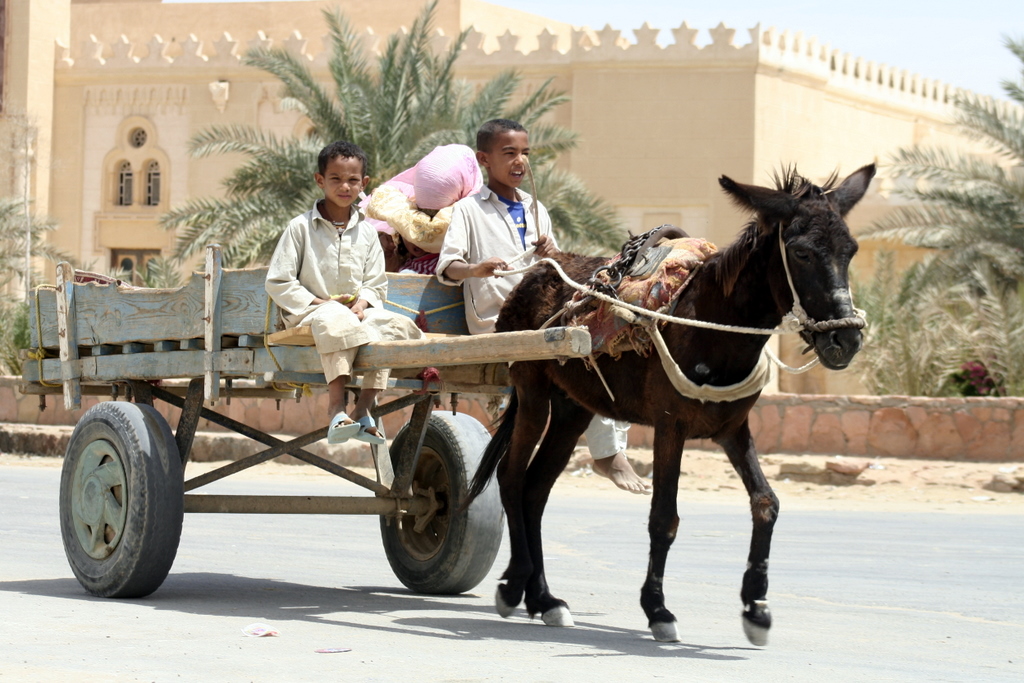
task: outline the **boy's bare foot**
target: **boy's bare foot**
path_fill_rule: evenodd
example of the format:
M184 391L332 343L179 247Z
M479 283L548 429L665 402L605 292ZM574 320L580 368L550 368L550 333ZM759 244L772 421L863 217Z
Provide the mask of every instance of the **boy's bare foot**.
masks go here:
M618 488L637 494L652 494L652 487L635 472L624 453L620 451L613 456L594 460L593 469L596 473L609 478Z

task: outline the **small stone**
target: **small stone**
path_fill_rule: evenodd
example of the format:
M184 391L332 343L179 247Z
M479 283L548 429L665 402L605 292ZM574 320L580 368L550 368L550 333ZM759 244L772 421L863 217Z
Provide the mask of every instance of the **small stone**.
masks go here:
M803 462L789 463L782 463L779 467L778 479L805 482L823 483L828 474L827 470L812 464Z
M1004 493L1013 492L1017 487L1018 483L1016 478L1004 473L998 473L993 476L991 481L982 487L987 490Z
M803 462L782 463L779 467L779 475L793 474L800 475L820 475L825 473L825 469L809 463Z
M867 463L858 463L843 460L845 461L827 461L824 466L829 470L833 472L845 475L850 475L855 477L863 472L867 467Z

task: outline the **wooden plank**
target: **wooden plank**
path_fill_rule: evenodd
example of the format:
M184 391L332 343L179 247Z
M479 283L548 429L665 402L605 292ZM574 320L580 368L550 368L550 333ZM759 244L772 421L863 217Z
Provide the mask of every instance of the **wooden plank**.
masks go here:
M314 340L310 326L302 326L298 327L290 328L268 335L267 339L269 343L273 345L290 346L314 346Z
M179 343L180 350L202 350L204 342L204 339L182 339Z
M507 360L524 360L542 357L581 357L589 354L589 336L586 331L574 328L554 328L550 330L421 340L414 342L382 342L364 347L356 359L356 372L363 372L379 361L392 363L395 378L414 378L427 363L439 368L442 382L469 385L503 386L508 383ZM205 353L201 351L176 351L90 357L80 362L81 381L117 381L127 379L191 378L205 375ZM268 381L288 381L322 384L324 380L318 354L314 347L277 347L271 350L284 370L280 372L266 348L224 350L215 355L215 368L219 373L237 377L270 375ZM45 359L43 363L43 378L39 377L38 362L23 366L23 380L30 382L61 380L61 362L57 359ZM544 341L545 334L560 338L550 341ZM482 355L482 360L471 360Z
M311 330L311 326L298 326L300 327L290 328L268 335L267 340L271 345L280 346L315 346L315 342ZM463 336L466 335L436 333L427 333L423 336L427 338L443 338ZM262 342L258 345L262 346Z
M513 332L404 341L379 342L361 347L354 364L354 371L361 372L373 369L434 366L452 366L500 361L511 362L563 357L570 358L587 356L591 353L590 335L585 329L557 327L545 330Z
M93 283L76 286L77 332L79 344L88 346L200 338L204 336L205 296L207 281L204 273L193 273L185 286L175 289L135 288ZM466 334L462 288L442 285L432 276L388 274L389 286L387 309L415 320L419 310L426 311L429 332L447 334ZM267 327L268 298L265 289L266 267L234 270L222 269L221 292L222 334L237 336L246 334L262 335ZM42 288L31 302L31 329L33 346L48 348L57 348L59 344L56 321L56 292ZM269 328L273 329L278 319L277 307L270 302ZM37 301L40 313L38 331L36 327L35 309Z
M157 341L200 338L204 336L203 318L205 311L205 273L193 273L187 285L176 289L132 288L92 283L77 286L77 319L79 344L93 346L101 343L120 344L134 342L152 343ZM264 287L266 268L222 270L221 302L223 334L262 334L265 326L267 296ZM43 289L38 294L43 347L57 349L56 298L52 291ZM34 297L31 323L34 347L38 345L34 307Z
M377 342L361 347L355 361L355 371L359 373L374 369L389 368L395 370L409 368L418 370L428 366L443 367L564 357L570 358L587 356L590 352L590 335L585 329L557 327L545 330L473 335L430 337L421 340ZM254 370L259 373L278 372L278 366L268 354L272 353L283 370L288 372L315 373L322 372L319 358L313 346L275 346L269 353L266 349L255 349Z
M101 345L91 347L90 351L90 355L96 356L103 355L109 355L114 354L117 349L116 347L112 345L103 344Z
M102 363L90 363L84 369L83 382L106 383L128 379L148 380L202 377L203 353L193 351L189 352L153 353L106 357ZM508 366L505 362L439 368L444 390L462 393L502 393L509 383ZM326 380L319 368L318 357L313 349L294 348L286 350L301 353L313 368L312 372L273 372L269 381L280 383L291 382L324 385ZM249 349L221 351L219 366L223 374L241 377L254 376ZM61 391L39 384L38 363L34 362L23 368L23 382L19 387L22 394L53 393ZM389 380L389 388L419 390L423 384L414 377L422 368L395 370ZM56 382L60 380L61 367L59 359L43 360L43 381ZM238 397L253 396L279 398L288 396L272 389L235 389L231 392ZM109 395L110 387L93 384L81 387L84 395ZM352 381L356 387L361 384L361 376Z
M80 376L80 382L111 382L132 379L147 380L203 377L205 353L201 351L176 351L172 352L149 352L125 355L121 354L87 357L73 363ZM219 372L225 375L240 377L247 377L253 374L253 349L233 349L221 352L215 356L215 364ZM61 378L62 362L56 359L43 360L43 381L55 381ZM22 379L35 382L39 381L38 364L33 362L32 367L26 366Z
M314 347L296 346L280 346L268 350L264 348L250 349L254 355L254 369L256 373L277 373L281 371L293 373L309 373L322 375L322 367L319 356ZM277 369L279 363L281 370Z
M465 320L464 300L462 288L442 284L433 276L425 275L388 273L388 295L385 304L386 309L415 320L419 311L426 312L427 331L433 333L465 335L469 333Z
M64 402L66 410L78 410L81 406L81 390L78 372L78 365L75 361L79 359L75 302L76 288L74 281L74 269L67 261L57 265L57 323L59 342Z
M438 368L442 382L446 384L453 383L471 385L505 386L509 384L509 367L507 363L487 363L442 367ZM392 371L391 376L397 379L413 379L423 370L420 368L400 368Z
M180 350L179 342L175 340L162 340L154 343L154 351L166 352Z
M204 338L205 342L204 361L204 398L209 401L216 401L219 397L220 374L215 366L215 356L221 349L221 280L222 276L221 265L221 253L219 245L209 245L206 249L206 257L204 307Z
M42 288L35 290L34 295L30 300L29 321L32 348L55 348L59 346L56 318L57 305L56 300L57 294L55 288ZM37 318L37 308L40 310Z

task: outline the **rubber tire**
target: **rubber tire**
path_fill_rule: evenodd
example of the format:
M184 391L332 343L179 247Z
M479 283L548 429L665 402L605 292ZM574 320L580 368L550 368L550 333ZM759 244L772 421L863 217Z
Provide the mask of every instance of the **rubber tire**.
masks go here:
M492 566L499 549L504 526L503 511L497 486L489 486L463 514L452 514L461 506L467 495L469 485L491 436L481 423L472 417L463 413L433 412L428 422L417 472L419 477L431 458L441 459L447 472L447 492L442 492L446 499L435 520L445 526L445 536L432 556L426 558L413 553L403 540L404 533L415 534L411 527L403 533L404 525L416 521L411 516L398 520L381 517L381 530L385 552L396 577L411 590L425 594L452 595L471 590L485 578ZM390 452L398 453L406 438L411 438L407 425L396 436ZM414 491L417 482L414 476Z
M73 432L65 455L60 488L60 521L62 538L69 563L80 584L94 596L114 598L137 598L151 594L161 585L170 571L180 540L184 510L183 471L178 449L167 421L152 406L118 401L98 403L83 415ZM111 553L102 560L89 555L77 535L73 518L72 501L75 473L85 449L98 440L106 441L120 460L126 484L121 496L125 515L122 532Z

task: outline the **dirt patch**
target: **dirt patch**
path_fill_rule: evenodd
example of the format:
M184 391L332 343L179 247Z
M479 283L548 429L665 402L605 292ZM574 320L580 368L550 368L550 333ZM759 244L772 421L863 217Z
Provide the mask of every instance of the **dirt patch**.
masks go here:
M981 512L1024 513L1024 463L994 463L909 459L885 457L867 458L810 455L806 456L770 454L760 457L762 469L785 509L940 510ZM746 495L742 483L724 454L718 451L688 451L683 454L679 484L680 500L733 502L745 503ZM586 450L579 451L558 484L561 488L586 487L618 492L609 481L593 473ZM647 477L652 470L653 452L647 449L629 449L628 454L635 470Z
M1018 484L1024 477L1024 463L994 463L886 458L853 458L770 454L761 457L762 470L781 501L783 509L844 509L894 511L932 511L1024 514L1024 485ZM746 505L746 495L741 482L723 453L710 451L686 451L683 456L679 484L679 500ZM650 497L629 494L614 487L609 480L594 474L585 450L580 448L556 485L556 495L593 494L630 497L646 506ZM279 477L297 480L334 476L307 465L288 465L270 462L233 476L241 479ZM0 466L61 467L62 458L3 454L0 458ZM628 454L638 473L648 477L652 469L653 453L646 449L629 449ZM220 461L188 464L188 475L194 476L224 464ZM371 479L374 475L370 468L352 468Z

